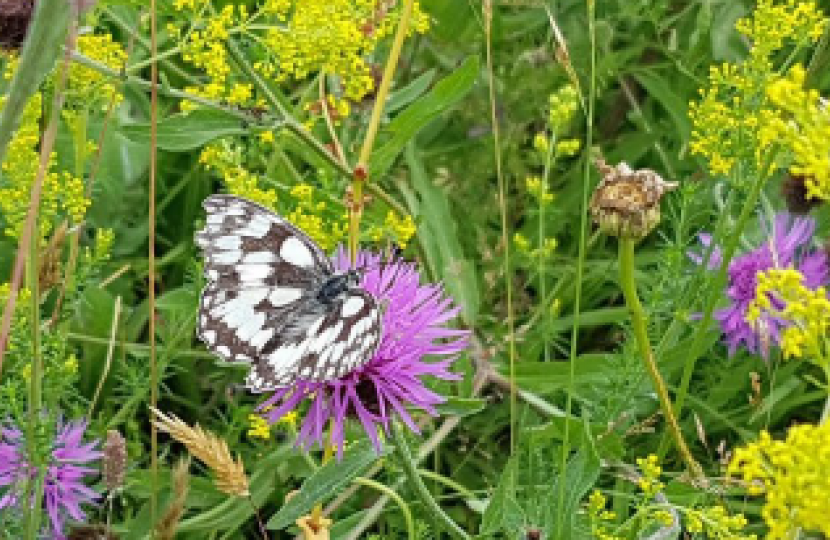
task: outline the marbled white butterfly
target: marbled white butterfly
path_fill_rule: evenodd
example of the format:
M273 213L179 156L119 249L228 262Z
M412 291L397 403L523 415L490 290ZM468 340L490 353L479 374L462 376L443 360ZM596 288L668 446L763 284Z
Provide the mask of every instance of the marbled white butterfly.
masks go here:
M382 315L378 300L358 286L362 275L359 270L336 274L332 263L319 246L299 229L262 206L241 198L227 195L213 195L203 202L207 217L205 228L196 234L196 242L204 252L206 285L201 296L198 333L209 349L227 361L252 363L245 385L252 391L261 392L289 385L297 380L324 381L341 377L369 360L377 349L381 337Z

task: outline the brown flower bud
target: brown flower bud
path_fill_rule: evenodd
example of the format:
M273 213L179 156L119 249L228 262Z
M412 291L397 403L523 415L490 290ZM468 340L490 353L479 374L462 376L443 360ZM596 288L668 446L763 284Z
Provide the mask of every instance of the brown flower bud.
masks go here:
M7 49L18 49L25 38L34 7L34 0L0 0L0 47Z
M104 455L103 464L103 476L105 485L109 491L113 491L119 488L124 484L127 462L127 453L125 440L117 430L108 430L107 437L103 450Z
M602 176L602 180L596 188L590 202L590 211L594 220L603 231L612 235L637 240L644 238L660 221L660 200L663 194L674 189L679 185L675 182L667 182L657 173L649 169L633 170L624 162L612 168L601 159L597 159L596 164Z

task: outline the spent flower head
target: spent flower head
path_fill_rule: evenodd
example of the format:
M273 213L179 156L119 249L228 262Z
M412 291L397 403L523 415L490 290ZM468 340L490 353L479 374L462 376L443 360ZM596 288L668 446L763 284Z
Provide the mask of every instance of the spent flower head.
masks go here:
M87 486L98 474L98 470L87 465L101 460L102 452L95 450L100 441L83 442L86 423L82 421L64 423L59 420L51 450L46 460L43 493L43 506L49 519L47 526L54 538L62 538L68 520L81 522L87 517L82 507L94 503L101 495ZM15 427L7 424L0 432L0 510L14 508L18 512L24 511L21 507L29 481L37 476L38 470L28 461L27 446L22 432Z
M637 240L644 238L660 221L660 200L665 193L676 188L677 184L673 182L667 182L655 172L647 169L633 170L624 162L612 168L599 158L597 165L603 178L591 197L590 210L594 220L604 232L617 236Z
M289 387L277 390L261 407L273 407L262 413L270 422L276 423L286 414L298 409L303 402L308 402L308 409L300 424L297 443L306 448L324 443L326 426L330 424L331 443L342 453L345 421L353 417L360 422L376 449L381 449L378 428L388 431L390 422L400 419L414 432L420 431L406 407L412 407L433 415L437 414L436 406L446 399L428 388L421 379L428 375L443 380L456 380L461 378L448 370L457 355L466 348L468 332L446 327L446 323L456 316L459 310L439 285L421 284L419 274L414 264L397 259L383 261L381 254L361 250L354 266L364 269L361 286L385 306L381 341L373 357L365 364L339 379L323 382L301 380ZM340 248L332 259L337 271L347 271L353 267L346 251ZM427 361L425 357L438 357L433 361Z
M786 320L769 312L759 313L752 323L748 320L750 309L756 299L759 275L771 269L780 268L791 268L797 270L804 278L803 285L813 290L827 282L830 272L827 255L823 251L811 247L816 222L810 217L795 217L783 213L775 216L771 229L763 220L761 226L767 237L758 247L735 257L729 262L726 296L729 302L728 306L715 312L715 318L719 323L731 356L742 346L752 353L760 352L766 357L770 343L782 344L782 330L789 326ZM709 270L716 270L722 264L722 255L719 246L713 246L708 263ZM697 235L705 249L712 245L712 236L705 233ZM699 264L703 262L703 256L699 253L689 253L690 257ZM784 307L777 303L778 308Z

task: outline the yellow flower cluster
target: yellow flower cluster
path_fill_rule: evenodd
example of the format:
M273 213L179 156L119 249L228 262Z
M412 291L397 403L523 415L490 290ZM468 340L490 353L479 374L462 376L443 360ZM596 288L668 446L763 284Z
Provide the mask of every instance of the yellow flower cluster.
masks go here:
M558 157L571 157L577 154L581 147L581 141L578 139L565 139L557 142L555 149L555 155Z
M345 218L339 222L333 219L323 218L323 214L327 208L327 203L323 201L315 201L314 188L307 184L300 184L291 189L290 195L296 199L296 204L294 208L287 216L290 221L305 232L326 251L330 251L344 240L347 234L348 226Z
M591 526L591 532L593 537L599 540L621 540L623 539L608 532L608 524L604 523L616 520L616 514L611 511L605 510L607 499L599 490L594 490L589 497L587 510Z
M271 209L276 209L277 195L273 189L263 189L259 187L257 177L240 164L241 160L240 152L236 151L226 143L220 142L206 146L200 154L199 162L208 170L217 172L222 179L230 193L249 199Z
M783 114L777 121L769 123L770 137L778 138L793 154L793 162L789 169L792 174L803 176L808 198L830 200L830 112L817 91L804 89L806 71L801 65L795 65L789 71L787 75L776 80L767 88L767 95L770 100Z
M752 16L738 21L736 28L753 42L749 57L743 62L710 67L709 86L700 90L701 100L690 104L690 114L693 124L691 151L707 158L711 174L728 175L739 160L745 160L759 168L775 168L775 163L766 164L770 147L778 142L767 126L775 123L780 115L764 92L775 79L772 58L775 53L788 44L802 44L808 41L816 41L823 31L825 20L813 1L789 0L761 0ZM772 170L763 170L764 175Z
M37 92L29 101L24 110L19 127L8 147L7 153L2 165L3 181L0 185L0 210L5 222L5 233L14 239L20 236L27 215L31 188L38 170L40 157L39 153L40 125L42 101L41 94ZM39 214L39 227L41 239L48 236L58 215L62 212L74 223L82 221L91 202L85 196L85 188L82 180L67 173L50 172L54 165L54 155L48 164L49 170L44 177ZM0 101L1 110L4 101Z
M810 289L803 284L803 275L795 269L789 268L785 269L773 268L757 275L756 297L747 310L747 320L752 324L760 324L762 314L769 315L790 323L781 333L781 347L785 358L807 358L827 368L830 361L830 350L828 350L828 339L830 328L830 301L824 288ZM777 308L773 303L783 303L783 308Z
M263 7L263 13L273 16L283 24L269 28L263 40L271 57L258 63L255 67L267 76L276 76L277 81L301 80L318 71L340 78L345 98L357 102L374 89L374 80L366 56L374 50L379 41L393 33L400 16L400 2L394 3L383 0L313 0L291 1L270 1ZM415 1L412 28L422 34L428 29L429 21Z
M255 96L251 85L236 81L231 71L226 44L231 35L239 34L259 48L258 60L253 65L254 69L266 78L281 82L302 80L315 73L322 72L339 78L344 100L336 101L335 107L340 114L349 114L346 100L358 101L374 90L375 83L367 57L374 51L379 42L394 31L400 16L400 5L383 0L265 0L254 13L249 13L244 3L229 3L216 13L205 0L175 0L173 8L186 14L192 23L188 32L178 23L168 24L168 30L174 38L183 42L181 48L184 60L205 72L210 80L206 85L185 89L190 93L211 99L242 105L263 105ZM429 19L415 2L412 31L423 33L429 28ZM182 103L183 109L191 108L192 104Z
M228 54L225 43L238 19L247 19L247 9L241 5L237 11L233 4L227 4L217 13L207 19L203 29L190 31L182 46L183 59L198 68L203 69L209 78L209 83L196 87L189 87L185 89L188 93L216 100L222 99L225 95L234 97L234 103L244 103L243 96L250 99L250 94L236 88L229 78L231 70L228 60ZM179 10L204 9L204 2L178 1L174 6ZM189 102L183 102L183 108L189 108ZM171 26L170 30L178 32L178 28Z
M249 427L247 431L247 434L249 438L265 440L270 440L271 436L270 426L264 418L257 414L250 414L248 418L249 420Z
M546 205L550 204L554 199L554 195L548 191L547 185L543 183L541 178L537 176L531 176L526 178L525 182L526 188L529 194L540 203Z
M551 129L555 135L561 134L567 127L579 107L577 90L570 84L564 86L554 93L549 96L549 109L548 122Z
M404 250L408 243L415 234L417 229L411 215L407 215L400 219L397 214L391 210L388 210L385 220L385 229L392 237L397 244Z
M830 468L830 423L818 426L804 424L790 428L785 440L773 440L766 431L762 431L758 441L737 449L727 471L729 475L741 477L752 495L765 494L765 501L761 514L769 530L767 538L773 540L794 538L797 530L822 532L825 536L830 535L830 522L827 518L830 513L830 477L827 473Z
M97 100L102 100L105 105L114 97L118 101L122 99L118 81L86 66L74 62L70 65L67 95L71 103L79 105L84 108ZM86 56L104 64L114 70L119 71L123 69L127 60L127 53L119 42L113 40L112 36L108 34L87 34L78 37L77 46L79 51Z

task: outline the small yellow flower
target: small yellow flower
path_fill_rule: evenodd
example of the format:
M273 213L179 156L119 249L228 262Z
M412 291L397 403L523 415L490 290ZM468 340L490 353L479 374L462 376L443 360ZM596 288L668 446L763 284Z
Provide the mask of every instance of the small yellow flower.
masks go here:
M266 440L270 440L271 436L270 426L264 418L257 414L250 414L248 418L250 426L247 432L248 437L256 439Z

